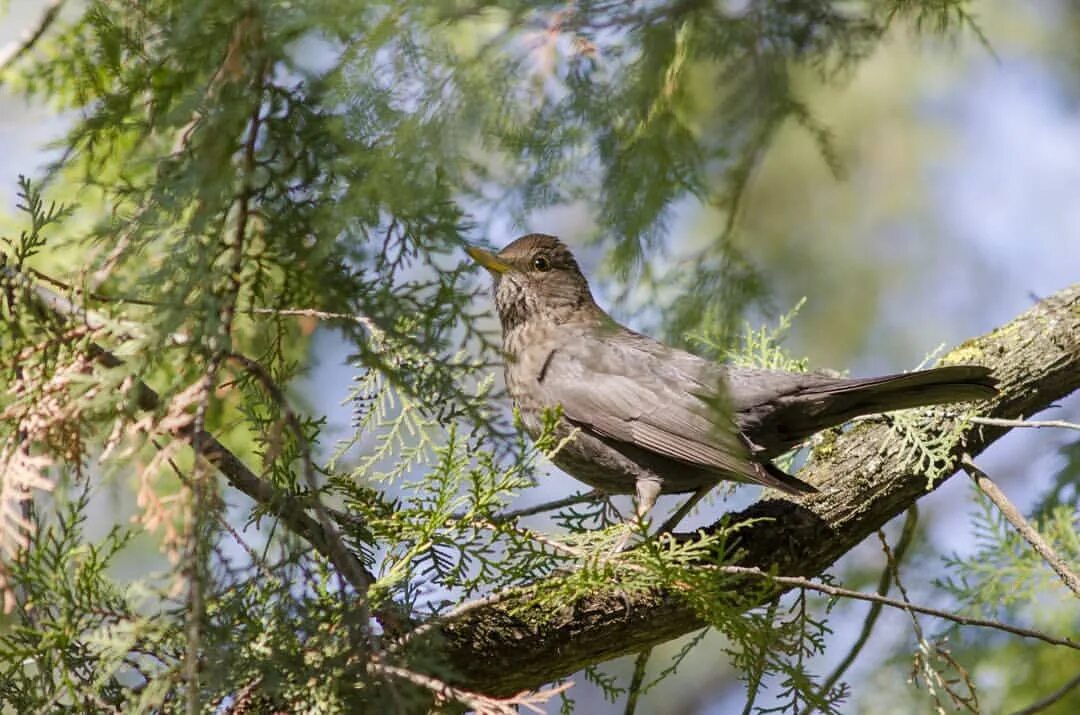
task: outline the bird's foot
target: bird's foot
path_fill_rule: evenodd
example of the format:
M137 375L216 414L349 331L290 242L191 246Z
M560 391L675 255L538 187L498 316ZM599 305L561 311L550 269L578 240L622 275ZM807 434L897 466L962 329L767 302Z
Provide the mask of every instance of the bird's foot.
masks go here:
M632 522L626 522L620 527L623 533L618 536L616 540L612 545L609 554L605 557L605 561L617 555L626 551L630 548L630 541L634 534L634 528Z
M656 533L657 536L671 532L709 492L715 486L710 484L702 487L692 494L690 498L670 517L663 523Z

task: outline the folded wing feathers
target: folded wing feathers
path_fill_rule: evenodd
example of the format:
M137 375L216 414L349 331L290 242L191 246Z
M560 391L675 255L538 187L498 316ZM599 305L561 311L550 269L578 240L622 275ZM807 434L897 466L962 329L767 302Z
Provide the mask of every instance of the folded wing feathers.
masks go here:
M752 481L763 482L761 468L750 459L749 451L739 438L733 422L717 413L711 413L710 405L672 385L675 379L663 379L670 370L655 364L656 358L645 351L632 351L631 355L600 354L594 349L590 354L590 379L586 379L580 357L570 345L550 357L543 385L546 399L550 404L562 404L565 415L577 423L590 427L599 435L633 444L673 459L740 476ZM620 372L605 368L609 365L619 365Z

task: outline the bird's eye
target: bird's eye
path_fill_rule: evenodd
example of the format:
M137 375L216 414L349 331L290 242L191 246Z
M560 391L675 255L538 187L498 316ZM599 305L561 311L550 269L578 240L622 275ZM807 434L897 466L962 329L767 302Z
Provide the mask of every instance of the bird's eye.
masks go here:
M533 267L538 271L545 272L550 270L551 266L547 256L539 255L534 257L532 263Z

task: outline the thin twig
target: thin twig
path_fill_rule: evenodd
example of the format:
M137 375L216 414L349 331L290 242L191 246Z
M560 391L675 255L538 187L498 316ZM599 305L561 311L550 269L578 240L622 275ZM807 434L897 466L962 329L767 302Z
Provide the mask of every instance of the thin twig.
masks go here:
M367 666L368 674L403 680L428 690L439 700L457 702L473 710L480 715L518 715L518 707L523 707L535 713L542 715L543 710L537 707L572 686L571 681L550 689L534 693L524 692L507 699L498 699L456 687L434 677L396 666L371 661ZM436 702L437 707L443 703Z
M1080 642L1065 638L1061 638L1031 629L1015 626L992 620L967 616L935 608L905 602L901 600L815 582L803 577L774 576L755 567L721 566L717 570L734 575L751 576L769 580L782 585L805 588L832 596L848 598L870 602L879 602L886 606L940 618L962 625L984 627L1005 632L1022 637L1036 639L1054 645L1080 650Z
M918 642L918 649L913 656L912 667L912 681L917 684L920 675L926 683L928 691L935 702L938 712L943 712L943 704L938 693L939 688L948 696L952 704L958 709L962 707L975 714L979 712L978 700L974 683L966 669L952 656L950 652L939 644L928 640L920 623L899 573L899 561L883 537L881 541L888 567L909 617ZM960 676L960 680L949 677L933 663L935 658L945 661L946 665L953 667ZM966 694L956 688L957 682L963 682L967 690Z
M245 494L264 507L288 528L311 545L343 572L350 573L359 570L364 576L357 582L374 582L377 578L366 569L356 556L348 551L344 553L333 547L328 536L318 521L305 511L306 502L302 502L258 476L238 457L213 435L205 430L196 435L191 425L180 429L179 436L198 446L198 453L224 475L232 486ZM30 290L28 294L38 306L65 321L84 321L86 317L78 306L51 290L31 280L23 273L7 265L3 270L6 278L26 285ZM143 381L137 380L134 386L138 408L153 413L161 407L161 397ZM402 632L410 627L407 616L391 606L380 609L375 615L387 629ZM124 361L111 352L91 342L89 349L93 358L108 369L124 366Z
M0 51L0 74L2 74L22 56L32 48L48 30L58 17L66 0L50 0L37 24L23 32L21 39L11 42Z
M518 588L511 587L461 604L445 613L432 617L405 633L386 649L388 653L399 653L412 641L431 631L435 628L472 610L492 605L520 592ZM582 550L522 527L513 527L515 532L574 558L581 559L587 558L588 554ZM507 528L502 524L475 520L469 523L475 527L497 531L501 528ZM644 571L644 568L634 564L622 564L620 565L634 571ZM622 556L618 553L615 557Z
M147 307L156 307L179 306L179 302L173 304L157 301L139 299L123 296L110 296L93 290L85 289L45 273L32 267L26 267L25 270L34 277L67 291L79 294L85 298L102 303L129 305L137 305Z
M1080 685L1080 673L1079 673L1064 684L1061 688L1042 699L1024 708L1013 713L1012 715L1034 715L1048 708L1056 703L1066 696Z
M509 588L463 603L443 614L434 616L406 632L399 638L385 649L386 654L394 654L400 652L412 641L430 632L437 627L442 625L471 611L495 604L521 592L518 588Z
M881 602L873 602L864 621L860 634L845 657L836 667L820 687L819 694L824 699L840 680L849 667L853 664L868 640L884 607ZM915 529L918 519L917 507L913 505L907 512L900 536L894 549L894 560L900 563L914 539ZM876 591L878 596L886 596L892 585L892 569L887 563L881 574ZM809 715L817 708L811 703L802 715ZM884 536L880 531L879 536L884 540Z
M646 673L647 664L653 649L649 648L640 652L635 660L634 670L631 682L629 687L627 700L623 715L634 715L642 689L643 684Z
M886 566L901 596L900 602L903 604L903 608L911 618L913 629L920 644L928 644L921 626L916 616L916 611L908 595L906 588L900 578L898 566L899 562L885 539L881 539L882 548L886 558Z
M470 523L477 528L488 529L498 534L501 526L505 528L509 528L519 535L574 558L581 559L588 559L588 554L583 550L561 542L556 539L523 527L502 525L496 522L487 522L477 520Z
M1059 428L1076 430L1080 430L1080 423L1071 422L1060 420L1053 420L1039 421L1016 419L1018 420L974 416L967 419L971 422L984 425L1014 428Z
M249 309L245 312L252 314L261 314L315 318L321 320L340 320L353 322L361 324L371 332L377 334L382 334L382 330L377 326L371 318L360 314L333 312L314 309L294 308L270 308L259 307Z
M336 526L318 496L319 488L309 444L296 414L289 405L283 392L261 364L237 353L228 353L228 359L238 364L261 384L282 411L286 423L300 446L304 476L311 494L311 503L328 544L335 555L334 562L344 566L344 577L359 592L358 620L366 632L368 617L367 593L374 581L369 573L354 559L347 558L349 553Z
M395 666L374 662L368 664L367 669L370 675L400 679L429 690L439 700L460 703L480 714L489 715L518 715L515 707L504 702L493 699L480 694L458 688L434 677ZM436 702L437 708L444 703Z
M180 303L150 300L124 295L109 295L96 290L83 288L28 266L25 271L32 276L64 290L71 292L98 303L151 307L180 308L185 307ZM360 324L374 335L381 336L383 332L370 317L361 314L333 312L309 308L281 308L263 307L241 308L237 307L234 313L248 315L271 315L297 317L306 317L322 320L340 320Z
M236 215L235 226L231 236L225 236L225 246L229 254L229 266L224 304L220 312L219 343L222 347L215 349L207 362L202 379L202 396L196 409L192 445L195 452L199 454L207 414L216 391L221 363L229 357L225 346L232 343L237 304L243 289L243 265L252 205L257 197L253 182L258 139L262 122L264 83L269 64L267 60L262 60L255 74L255 97L247 124L241 163L242 182L239 194L235 197ZM202 476L204 460L196 459L192 469L191 506L191 526L187 538L189 543L185 571L190 578L186 634L187 638L184 668L187 691L186 708L189 715L196 715L201 708L199 655L201 647L201 634L205 608L204 585L206 553L206 540L200 527L206 507L209 489L217 485ZM248 21L242 21L235 26L229 52L243 43L250 28ZM361 595L361 603L366 604L366 589ZM335 546L333 535L329 534L331 547ZM366 616L366 605L362 613Z
M554 500L531 506L504 512L493 517L492 521L500 524L528 516L601 499L605 495L600 490L593 490L588 492L572 495L558 500Z
M219 526L231 536L237 545L247 553L252 562L252 566L260 571L268 583L276 578L264 562L254 550L241 536L221 513L221 509L215 508L213 512L214 517ZM190 488L191 484L187 476L171 456L165 459L175 476L181 483ZM164 453L166 446L154 438L149 439L159 453Z
M801 577L775 576L755 568L735 566L714 567L723 573L767 579L779 584L804 588L831 596L849 598L936 617L963 625L991 628L1022 637L1037 639L1051 644L1080 650L1080 643L1066 638L1060 638L1038 631L987 619L977 618L890 598L879 593L866 593L815 582ZM409 631L387 649L389 653L399 652L409 643L445 623L456 619L468 612L493 605L519 593L521 589L511 588L464 603L446 613L433 617ZM910 529L907 520L895 555L889 550L889 558L894 561L909 548L911 537L904 534ZM636 564L622 563L619 565L634 571L644 570ZM572 547L558 543L559 550L565 550L572 555L577 555Z
M746 700L741 715L750 715L756 707L756 699L760 692L766 664L767 651L774 641L773 630L780 601L779 596L775 596L769 603L764 621L766 630L763 634L752 665L747 667L747 687Z
M520 518L601 498L602 494L598 489L586 493L573 495L561 499L545 502L529 507L504 512L490 517L490 522L494 524L503 524L514 521ZM468 515L463 512L455 512L448 518L452 521L465 521Z
M1031 525L1021 513L989 476L976 465L970 455L966 453L962 456L961 464L979 489L993 502L1012 525L1057 574L1064 584L1080 598L1080 578Z

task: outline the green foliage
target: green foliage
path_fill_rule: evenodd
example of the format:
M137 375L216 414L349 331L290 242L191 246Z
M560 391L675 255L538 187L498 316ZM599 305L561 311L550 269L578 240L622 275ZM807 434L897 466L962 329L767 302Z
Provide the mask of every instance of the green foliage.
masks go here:
M914 473L926 475L928 492L937 481L950 475L956 467L953 457L956 447L963 442L964 435L970 425L967 418L973 415L977 407L969 405L958 417L944 412L940 409L917 409L894 411L887 416L891 432L887 446L896 450L897 458L910 465ZM914 369L923 369L934 360L943 347L939 346L935 351L927 354L922 362Z
M155 658L168 658L180 644L179 633L162 622L155 623L137 616L139 587L121 588L105 572L115 556L129 544L134 532L116 527L96 543L87 541L84 531L89 495L84 489L68 503L42 503L42 508L54 507L55 513L46 519L37 508L30 514L36 536L9 566L8 580L21 586L18 606L0 630L0 701L20 712L44 709L78 712L81 703L94 703L105 708L125 702L132 676L137 676L143 664L133 653L141 642L153 642Z
M911 465L914 472L926 476L928 489L932 487L934 482L951 474L954 466L952 455L957 444L961 442L967 426L961 419L944 422L926 410L906 410L892 413L889 418L893 441L897 446L898 458Z
M808 361L804 358L794 358L783 348L782 344L799 312L807 301L804 297L789 311L778 318L775 327L761 326L756 328L748 322L744 322L741 333L736 341L731 341L723 331L711 330L688 336L690 341L698 346L706 354L718 360L741 366L803 372L808 369Z
M967 608L977 614L1000 618L1021 611L1035 610L1026 616L1038 616L1042 599L1065 596L1067 589L1039 556L980 491L976 496L977 509L972 520L976 549L972 554L962 557L955 554L944 558L949 576L938 584ZM1076 512L1067 505L1060 505L1033 524L1043 537L1067 563L1077 563L1080 559L1080 534L1077 530Z
M729 338L738 311L764 292L760 277L733 239L736 212L750 175L777 131L789 120L811 134L827 164L840 171L831 135L799 97L792 75L801 69L829 82L870 54L898 16L948 31L970 21L962 3L898 2L845 6L829 2L701 3L408 3L145 1L90 0L51 30L5 80L73 118L43 185L19 179L23 231L5 240L0 355L8 389L0 397L0 588L10 612L0 624L0 701L18 711L224 711L256 690L270 707L302 712L413 711L431 707L435 695L471 702L417 676L450 677L427 635L438 618L522 587L535 596L522 610L559 608L574 598L666 589L686 601L720 635L759 712L836 711L847 690L820 693L813 673L830 625L803 591L780 597L770 581L725 573L732 527L689 542L642 538L642 547L613 557L609 549L626 529L605 500L559 509L551 518L562 531L549 536L504 516L508 503L532 486L558 448L552 414L540 439L527 442L500 405L492 373L502 356L461 245L508 216L522 224L537 209L579 201L594 221L613 276L679 288L670 324L715 357L763 367L805 370L778 347L796 311L772 329L749 329L734 349ZM325 424L299 390L317 320L354 345L353 427L329 457ZM641 258L659 251L674 205L686 199L720 209L732 220L695 252L697 271L655 276ZM973 564L955 562L967 581L946 586L973 604L999 595ZM136 501L133 525L98 508L107 475ZM120 574L150 534L168 566L133 579ZM1064 553L1077 554L1066 512L1049 509L1045 529ZM624 690L621 682L590 668L585 675L613 700ZM691 640L645 689L674 674L701 637ZM929 473L937 447L917 438L910 448Z
M0 239L7 245L16 267L20 268L43 248L47 240L43 230L61 222L73 213L74 208L53 202L46 208L40 191L27 177L20 175L18 179L19 188L17 209L25 214L30 223L29 229L21 231L18 239L13 241L7 238Z
M1043 516L1057 505L1071 505L1074 510L1080 509L1080 440L1062 445L1061 452L1065 462L1059 472L1055 475L1053 488L1039 503L1035 511L1036 516Z

